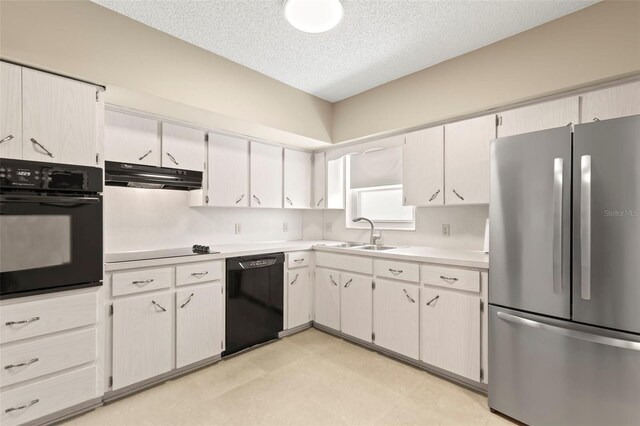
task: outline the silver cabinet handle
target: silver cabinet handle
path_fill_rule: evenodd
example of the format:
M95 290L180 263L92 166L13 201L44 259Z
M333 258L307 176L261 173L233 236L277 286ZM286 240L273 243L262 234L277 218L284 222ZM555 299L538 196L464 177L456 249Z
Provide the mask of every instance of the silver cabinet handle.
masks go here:
M353 280L354 279L350 279L345 283L344 288L348 288L352 282Z
M592 178L591 173L591 155L584 155L581 157L580 210L580 230L581 282L581 299L586 300L591 300L591 182Z
M292 200L288 197L286 197L286 201L290 204L289 205L293 206Z
M38 403L39 401L39 399L34 399L36 400L33 400L27 404L20 406L16 407L12 407L5 410L5 413L9 413L15 411L24 409L32 406Z
M242 201L245 195L246 194L242 194L235 202L235 204L241 203L239 202Z
M252 197L256 200L259 205L261 205L261 201L260 200L256 195L252 195Z
M324 197L321 198L317 201L316 206L319 207L323 201L324 199Z
M168 152L166 152L166 154L169 158L175 165L179 165L179 164L173 156Z
M561 292L563 287L563 222L563 158L554 158L554 165L553 201L553 292L557 294Z
M180 306L182 310L187 304L189 304L194 295L194 293L191 293L190 295L184 303Z
M403 273L403 270L398 270L390 268L388 270L394 275L399 275Z
M330 280L331 282L334 286L338 286L337 282L334 279L330 274Z
M452 190L453 192L459 199L464 201L464 197L463 197L454 189Z
M28 361L17 364L11 364L4 367L5 370L21 367L27 366L34 363L39 361L39 358L33 358Z
M294 285L297 282L299 275L300 274L296 274L295 278L293 280L290 284L290 285Z
M154 279L148 279L146 280L138 280L132 281L132 284L137 285L145 285L150 283L154 281Z
M0 144L11 140L15 137L13 135L9 135L4 138L0 140Z
M208 273L208 271L203 271L205 272L193 272L192 271L191 276L195 277L200 278L207 275Z
M152 300L151 303L155 306L159 308L164 312L168 311L163 306L159 304L154 300Z
M140 157L139 158L140 161L147 157L148 155L152 153L152 150L149 150L149 151L145 153L145 154Z
M431 306L432 303L439 299L439 297L441 296L437 295L425 304L428 306Z
M640 351L640 342L625 340L573 330L532 320L524 318L503 312L497 312L497 316L501 319L516 324L526 326L558 334L568 337L593 343L633 350Z
M428 201L431 202L437 197L440 192L440 189L438 189L429 199Z
M10 321L5 323L6 326L17 325L22 324L26 324L34 322L40 320L40 317L33 317L31 318L26 320L14 321Z
M403 291L408 300L412 303L415 303L415 300L411 297L406 289L403 289Z
M299 263L304 261L306 259L302 258L298 258L300 259L294 259L294 262Z
M37 139L32 138L29 140L35 145L39 147L43 150L45 151L46 155L47 155L52 158L56 157L40 143L36 140Z
M448 277L441 275L440 278L445 281L450 282L454 282L458 281L458 278L454 277Z

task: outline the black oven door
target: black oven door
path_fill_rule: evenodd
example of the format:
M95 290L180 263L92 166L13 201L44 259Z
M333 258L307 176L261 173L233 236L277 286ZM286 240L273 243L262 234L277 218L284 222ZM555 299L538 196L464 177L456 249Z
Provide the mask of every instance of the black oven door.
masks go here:
M0 298L8 298L99 285L103 277L103 234L102 195L56 195L33 192L31 193L5 193L0 195Z

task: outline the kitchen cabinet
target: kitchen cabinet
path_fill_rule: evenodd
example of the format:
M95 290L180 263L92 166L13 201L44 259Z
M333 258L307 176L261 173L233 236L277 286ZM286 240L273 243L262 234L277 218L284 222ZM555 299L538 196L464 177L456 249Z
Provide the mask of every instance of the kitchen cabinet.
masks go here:
M104 108L104 103L95 86L23 67L22 72L23 134L23 159L28 160L95 166L98 162L98 149L97 108Z
M186 288L176 291L176 367L180 368L198 361L221 354L222 348L222 309L223 299L221 282L217 282L196 287Z
M488 115L446 125L444 129L445 141L444 156L445 204L450 205L477 204L489 204L490 142L496 137L495 115Z
M213 133L209 133L208 156L208 182L207 187L208 205L224 207L249 207L249 140Z
M0 61L0 158L5 158L22 159L23 148L22 133L22 75L21 67Z
M381 279L376 279L373 295L373 323L374 343L379 346L416 360L419 358L419 347L420 343L419 328L419 286Z
M312 296L311 292L310 271L309 267L299 267L301 268L292 269L287 272L286 285L288 286L287 291L287 329L291 329L302 325L307 324L311 321L311 300Z
M270 145L255 142L251 142L250 149L250 184L251 196L250 203L251 207L274 208L282 208L283 194L283 168L282 147Z
M324 152L317 152L313 154L313 183L312 208L317 209L321 209L325 208L327 203L326 188L326 156Z
M170 291L117 300L113 302L113 308L112 337L113 341L112 356L112 372L113 382L112 389L116 390L170 371L172 367L172 329L173 295Z
M204 131L188 127L170 123L163 122L161 128L162 139L161 143L162 149L161 166L186 170L200 171L204 171L205 155L205 135Z
M326 161L326 208L331 209L345 209L345 157L340 158Z
M314 298L314 321L319 324L340 331L340 277L341 273L331 269L320 268L316 268L315 273Z
M420 355L421 361L480 383L480 355L481 321L480 298L478 294L439 288L421 288L421 350Z
M105 120L105 160L110 161L155 166L161 166L161 144L158 121L153 119L115 111L107 110Z
M284 198L283 202L285 208L307 209L311 207L311 154L308 152L298 151L290 149L284 149Z
M428 206L443 205L445 200L444 187L444 130L443 126L440 126L406 134L403 149L403 195L404 205L411 206Z
M371 276L366 276L342 272L340 279L340 315L341 331L346 334L367 342L372 342L372 319L373 297L372 280Z
M586 93L581 96L581 123L587 123L596 120L603 120L640 114L640 81L634 82Z
M579 96L565 98L536 104L502 112L498 114L497 123L497 137L502 137L558 127L579 123Z

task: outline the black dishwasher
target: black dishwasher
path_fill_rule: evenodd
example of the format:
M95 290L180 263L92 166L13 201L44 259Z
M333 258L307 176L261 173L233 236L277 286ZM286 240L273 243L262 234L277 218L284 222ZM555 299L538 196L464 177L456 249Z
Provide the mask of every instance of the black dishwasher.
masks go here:
M229 355L258 344L277 338L279 332L283 330L283 311L284 253L279 253L231 258L226 260L226 349L222 356Z

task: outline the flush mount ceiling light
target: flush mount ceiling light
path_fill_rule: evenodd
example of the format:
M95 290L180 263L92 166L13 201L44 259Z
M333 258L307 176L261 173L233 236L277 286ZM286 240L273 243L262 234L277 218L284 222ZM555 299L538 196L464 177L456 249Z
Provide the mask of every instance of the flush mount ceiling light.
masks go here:
M284 6L285 16L289 23L298 30L309 33L320 33L325 32L333 28L341 21L344 11L341 0L285 0Z

